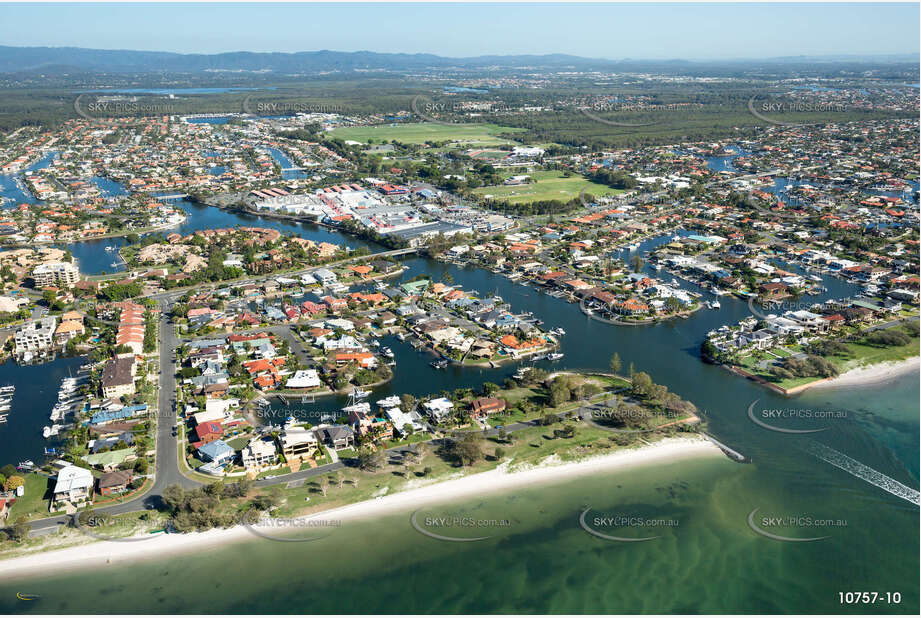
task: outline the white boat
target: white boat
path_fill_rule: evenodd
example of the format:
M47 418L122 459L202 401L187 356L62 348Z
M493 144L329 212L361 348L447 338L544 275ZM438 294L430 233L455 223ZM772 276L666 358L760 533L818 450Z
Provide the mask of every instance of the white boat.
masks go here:
M382 355L388 358L394 358L394 354L392 350L388 347L384 347L381 351Z
M15 386L9 385L5 386L0 387L0 394L11 394L15 392Z
M712 309L720 309L721 307L720 302L716 300L709 302L709 308Z
M556 328L549 331L550 333L551 334L559 336L562 336L566 334L564 329L560 328Z
M47 426L45 426L44 425L42 434L44 438L48 439L51 435L51 427Z
M405 341L406 337L404 333L401 332L396 335L397 339L402 342L403 341Z
M370 391L366 391L359 388L360 387L355 387L352 392L352 396L357 399L361 399L367 397L371 394Z
M564 357L564 353L551 353L547 355L547 360L552 361L556 361L561 359Z
M17 468L21 470L24 469L30 469L35 467L34 461L30 460L26 460L24 461L19 463L17 467Z
M0 414L0 423L4 423L8 421L7 420L8 414Z

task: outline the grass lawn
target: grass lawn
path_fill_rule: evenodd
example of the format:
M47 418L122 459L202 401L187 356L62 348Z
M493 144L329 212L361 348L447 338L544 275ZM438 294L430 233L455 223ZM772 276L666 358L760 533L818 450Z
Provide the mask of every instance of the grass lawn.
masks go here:
M829 359L843 372L861 366L886 362L900 361L919 355L919 340L915 339L903 346L882 347L856 343L847 344L853 353L853 357L849 359L842 359L834 356Z
M365 143L372 139L375 143L395 141L407 144L423 144L429 141L439 142L448 141L464 146L481 145L496 145L514 143L498 136L503 133L515 133L525 131L520 128L505 127L493 124L455 124L445 125L433 123L416 123L412 124L403 124L337 128L330 133L333 137Z
M513 186L506 186L502 185L482 187L473 190L479 196L489 196L493 199L506 201L512 204L527 203L537 201L555 200L568 201L579 196L583 190L596 197L616 195L624 192L623 190L615 189L588 180L576 174L566 178L562 171L553 170L549 171L540 171L529 174L536 182L529 184Z
M250 442L251 437L239 437L228 440L224 440L228 445L236 450L239 450L246 446Z
M904 346L876 346L853 342L845 344L852 354L847 355L832 355L825 358L836 367L841 374L856 368L880 363L901 361L919 355L919 339L914 339ZM778 380L771 372L755 368L760 359L771 358L763 353L755 353L754 355L743 359L739 362L739 366L752 373L784 389L790 389L819 380L819 377L807 377ZM773 349L772 352L784 357L791 356L790 352L797 353L802 351L801 346L794 346L792 350Z
M288 490L273 487L264 491L277 492L285 501L276 514L286 517L332 508L404 490L423 482L427 483L445 479L462 471L460 465L444 460L428 446L421 460L409 465L409 477L404 476L405 466L388 464L373 472L364 472L351 468L341 471L343 483L340 489L335 474L308 480L304 486ZM627 446L614 445L611 432L576 422L574 435L569 438L553 438L553 430L563 427L562 422L546 427L534 427L513 433L513 443L503 444L495 438L483 440L481 449L486 456L464 470L469 474L493 469L501 463L494 455L495 449L500 446L504 452L503 461L512 460L514 466L536 464L555 454L565 462L639 445L639 437L630 437L632 444ZM655 440L655 434L644 434L644 440ZM326 497L322 493L318 484L326 484ZM430 468L429 474L424 474L425 468Z
M17 500L11 507L9 521L13 522L19 517L23 516L30 519L48 516L48 507L51 488L50 484L55 482L42 475L33 473L22 475L25 481L25 495Z

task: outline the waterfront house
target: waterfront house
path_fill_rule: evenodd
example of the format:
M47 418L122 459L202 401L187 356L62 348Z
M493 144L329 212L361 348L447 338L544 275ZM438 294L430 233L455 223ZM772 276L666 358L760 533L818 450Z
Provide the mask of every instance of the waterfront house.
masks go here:
M134 378L136 369L134 355L107 360L104 366L101 379L102 395L107 398L116 398L121 396L135 394Z
M316 431L318 438L325 444L334 449L342 449L354 446L354 432L351 427L344 425L332 425L320 427Z
M251 440L241 452L241 457L244 468L248 471L254 470L257 471L264 467L275 463L277 452L275 442L270 438L262 437Z
M101 475L97 482L97 486L100 494L105 496L123 493L128 490L128 487L132 480L132 475L130 471L126 470L116 470L111 472L107 472Z
M78 506L92 499L95 480L90 470L77 466L69 465L62 468L58 473L52 495L51 510L57 510L64 506Z
M451 415L454 408L454 404L446 398L442 397L425 402L422 403L423 410L437 423L441 422Z
M488 397L474 399L471 404L471 414L474 418L483 419L487 417L491 414L502 413L506 408L506 402L504 399Z
M282 453L288 462L299 461L313 457L318 448L318 441L314 432L303 427L289 423L285 426L283 431L279 437Z
M222 440L219 439L203 445L198 449L199 456L204 461L219 466L233 461L236 455L236 451Z

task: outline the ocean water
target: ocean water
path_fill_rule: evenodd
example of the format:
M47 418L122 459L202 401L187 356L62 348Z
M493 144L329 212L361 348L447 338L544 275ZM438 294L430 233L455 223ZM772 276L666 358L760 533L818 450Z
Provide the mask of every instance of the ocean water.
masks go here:
M880 613L912 611L917 605L917 562L909 563L917 546L917 511L880 496L868 498L855 491L839 492L832 503L795 488L765 488L760 477L769 466L736 464L719 455L587 476L574 480L415 509L417 523L424 529L455 538L490 537L476 542L448 542L421 535L410 523L411 511L345 523L321 540L298 543L255 538L220 548L132 564L122 563L76 573L0 583L0 611L36 613L120 612L129 613L696 613L858 612L861 608L840 606L837 592L852 590L902 591L901 605L872 608ZM790 543L759 536L747 525L748 514L757 507L760 514L779 517L806 516L847 521L845 526L771 528L774 533L800 536L829 535L822 541ZM628 538L656 537L646 541L613 541L590 535L580 524L580 514L589 508L585 522L593 531ZM470 518L480 525L437 526L437 518ZM631 525L610 526L600 518L629 517ZM886 559L866 559L882 545L890 549ZM890 525L880 526L875 510L885 508ZM36 601L16 601L17 591L40 596Z
M259 539L178 557L0 582L0 612L65 613L106 612L153 613L467 613L490 612L603 613L711 612L718 613L918 613L918 506L868 483L888 479L918 488L919 375L901 375L887 383L859 388L812 390L789 400L699 360L699 346L708 331L751 314L744 301L723 296L721 310L703 310L688 318L650 327L618 328L592 320L575 306L485 271L412 258L404 279L423 273L438 281L450 276L465 289L503 296L517 312L530 311L549 328L564 327L563 360L544 368L603 370L614 351L635 368L699 406L711 433L754 461L742 466L722 457L592 476L560 484L526 488L453 505L426 507L419 516L468 515L483 519L505 518L514 523L484 542L442 542L420 534L409 523L410 512L347 524L325 539L308 543L282 543ZM372 401L392 393L424 394L491 381L499 383L516 368L433 370L428 357L395 340L387 341L398 357L393 382L374 389ZM679 521L676 526L652 530L632 528L608 534L660 537L644 542L614 542L590 535L578 525L579 514L589 505L594 513ZM781 420L776 425L823 430L809 435L788 435L759 427L746 416L753 401L758 407L812 410L841 413L824 421ZM900 592L900 605L839 605L838 591ZM747 518L757 508L757 518L797 518L797 525L768 524L772 533L793 538L829 536L818 542L782 542L755 533ZM820 446L854 459L873 470L861 477L836 467L814 454ZM232 224L229 213L192 205L189 227ZM832 277L822 277L830 299L853 294L854 286ZM355 247L357 241L304 226L301 232ZM335 410L341 402L325 397L300 411ZM803 518L833 520L838 526L803 524ZM41 595L37 601L17 601L17 591Z

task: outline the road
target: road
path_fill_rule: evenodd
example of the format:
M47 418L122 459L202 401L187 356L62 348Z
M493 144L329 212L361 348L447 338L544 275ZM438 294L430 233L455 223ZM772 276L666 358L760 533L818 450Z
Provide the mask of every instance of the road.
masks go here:
M194 487L202 484L184 476L179 467L178 441L172 434L172 428L176 421L175 397L176 393L176 370L174 358L177 340L173 326L165 310L161 313L159 333L160 385L156 415L156 452L154 481L151 487L142 495L122 503L101 507L95 510L99 512L114 515L155 508L159 503L163 491L168 485L179 484L185 487ZM69 516L61 515L30 522L33 534L43 534L69 522Z

